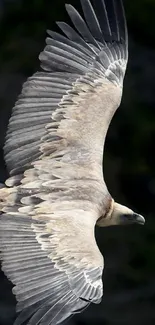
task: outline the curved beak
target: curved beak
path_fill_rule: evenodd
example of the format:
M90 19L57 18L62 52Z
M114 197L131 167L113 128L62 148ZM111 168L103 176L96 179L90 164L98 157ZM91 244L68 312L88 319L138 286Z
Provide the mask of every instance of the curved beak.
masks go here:
M139 224L141 225L144 225L145 223L145 218L141 215L135 213L133 214L134 222Z

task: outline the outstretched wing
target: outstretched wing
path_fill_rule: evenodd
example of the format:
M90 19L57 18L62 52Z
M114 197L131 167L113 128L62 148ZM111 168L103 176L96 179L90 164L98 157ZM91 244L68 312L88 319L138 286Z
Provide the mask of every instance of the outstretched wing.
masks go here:
M37 214L35 211L35 216L26 215L21 213L9 214L3 214L0 221L0 244L2 251L2 269L15 285L13 291L18 301L17 312L21 312L13 325L23 324L26 320L30 325L45 324L58 324L73 314L82 310L92 302L96 303L100 302L102 295L102 280L103 260L95 242L94 233L94 215L83 210L74 210L70 212L66 210L66 214L60 210L56 212L48 214Z
M93 0L93 6L89 0L81 0L85 20L79 14L71 5L65 5L75 29L62 22L57 23L66 36L51 31L47 31L51 37L46 39L46 47L40 56L41 64L45 72L39 72L35 74L24 84L22 92L14 108L9 124L4 151L7 165L11 176L6 182L8 188L0 190L3 213L0 218L0 229L1 235L0 242L3 270L15 285L14 290L18 301L17 310L21 312L15 323L17 325L22 324L26 319L29 325L39 325L58 324L72 314L82 310L91 302L99 302L102 295L102 283L101 278L103 267L103 260L95 242L94 227L97 219L108 212L111 204L111 197L103 180L102 171L102 163L103 147L106 134L111 119L121 100L123 80L127 61L127 32L125 18L121 0Z

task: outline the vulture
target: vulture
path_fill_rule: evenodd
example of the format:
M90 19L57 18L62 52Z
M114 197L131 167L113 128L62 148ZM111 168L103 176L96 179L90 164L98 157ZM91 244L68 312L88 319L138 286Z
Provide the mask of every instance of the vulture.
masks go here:
M9 174L4 187L0 189L0 246L2 265L2 270L14 285L13 290L17 300L17 317L13 325L54 325L59 324L75 313L80 312L91 303L100 303L103 293L102 276L104 264L103 258L96 243L94 232L95 225L103 227L113 225L121 225L137 223L144 224L145 218L113 200L104 181L102 167L104 143L109 124L121 101L124 77L128 58L128 36L125 15L122 0L81 0L82 15L71 5L67 3L66 8L71 21L70 25L64 22L56 22L63 33L47 30L46 46L39 56L41 63L41 71L37 72L26 81L12 111L7 130L4 148L4 155Z

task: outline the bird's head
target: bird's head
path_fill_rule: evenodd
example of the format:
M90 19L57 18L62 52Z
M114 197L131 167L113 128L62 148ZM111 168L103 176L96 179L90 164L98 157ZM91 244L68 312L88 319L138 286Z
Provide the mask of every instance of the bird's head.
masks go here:
M99 219L97 223L98 226L107 226L122 225L137 224L144 225L145 221L144 217L141 215L136 213L127 207L117 203L113 201L110 209L106 216Z

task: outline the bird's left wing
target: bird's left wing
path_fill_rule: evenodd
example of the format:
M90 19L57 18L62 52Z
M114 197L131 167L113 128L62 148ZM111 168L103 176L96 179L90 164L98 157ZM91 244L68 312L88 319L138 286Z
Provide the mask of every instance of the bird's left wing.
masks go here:
M93 6L89 0L81 0L85 21L72 6L67 5L67 10L77 31L65 23L58 23L66 36L49 31L51 37L46 40L47 45L40 57L45 72L36 73L24 84L22 92L13 110L6 138L5 148L5 159L11 177L6 183L10 188L0 189L0 194L3 213L0 217L0 244L3 270L15 285L14 289L18 302L17 310L22 311L14 324L18 325L29 319L28 325L53 325L58 324L73 313L81 310L91 302L99 302L102 295L102 285L101 278L103 266L103 260L95 241L94 234L94 226L98 218L105 214L110 208L112 200L104 182L102 172L102 159L104 142L107 130L112 117L120 102L124 75L127 61L127 34L123 8L121 0L93 0Z
M94 212L87 212L79 209L71 211L61 211L61 205L56 212L41 213L35 207L34 216L27 216L21 212L13 214L3 214L0 220L0 244L2 252L1 256L3 261L2 268L9 278L15 285L13 292L16 296L18 303L17 308L17 312L21 312L13 325L23 324L26 320L28 324L35 325L40 324L53 325L58 324L74 313L82 311L90 302L99 303L102 296L102 281L103 259L97 247L94 236Z

